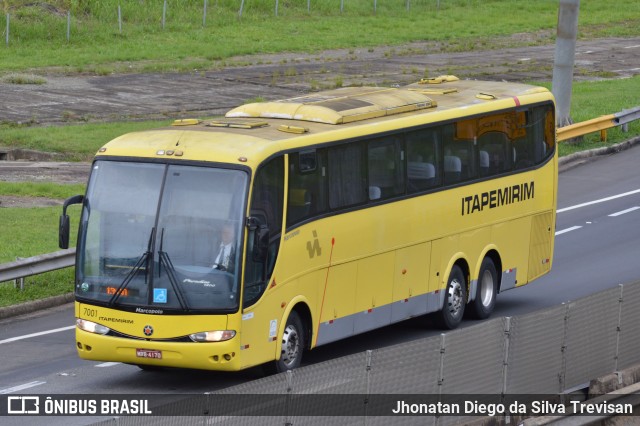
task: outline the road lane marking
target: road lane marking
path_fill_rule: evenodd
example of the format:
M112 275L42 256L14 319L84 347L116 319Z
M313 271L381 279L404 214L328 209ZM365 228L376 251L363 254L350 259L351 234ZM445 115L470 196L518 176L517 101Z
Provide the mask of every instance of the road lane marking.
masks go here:
M627 49L636 48L640 47L640 45L633 45L631 46L626 46L623 48Z
M103 363L95 365L95 367L109 367L120 364L120 362L106 362L104 363Z
M26 389L44 384L47 382L39 381L35 381L33 382L32 382L16 386L9 388L4 389L0 389L0 394L7 394L20 391Z
M638 190L631 191L624 193L604 198L584 203L564 208L556 210L556 212L559 213L591 205L600 203L627 196L635 194L640 193L640 189L636 189Z
M610 217L615 217L634 211L640 209L640 207L636 207L638 206L614 213L607 215Z
M14 337L2 340L0 340L0 344L3 344L30 338L53 333L70 330L76 328L74 324L73 326L64 327L35 333L19 336Z
M582 226L574 226L563 230L557 231L555 234L556 236L569 232L582 228Z

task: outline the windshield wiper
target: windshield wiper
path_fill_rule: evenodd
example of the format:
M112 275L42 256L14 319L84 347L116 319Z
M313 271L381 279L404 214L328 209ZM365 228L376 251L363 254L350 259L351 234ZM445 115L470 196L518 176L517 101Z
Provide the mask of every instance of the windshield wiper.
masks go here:
M150 269L148 264L151 259L152 261L152 249L154 245L155 227L153 227L150 234L147 249L138 259L123 281L116 290L107 304L112 307L129 284L137 272L145 265L145 283L147 280L148 275L147 273Z
M175 275L175 268L172 263L167 253L163 249L164 228L162 228L160 246L158 251L160 263L159 268L159 276L163 264L167 272L168 277L172 287L176 295L181 307L185 311L189 311L190 309L187 303L181 288Z

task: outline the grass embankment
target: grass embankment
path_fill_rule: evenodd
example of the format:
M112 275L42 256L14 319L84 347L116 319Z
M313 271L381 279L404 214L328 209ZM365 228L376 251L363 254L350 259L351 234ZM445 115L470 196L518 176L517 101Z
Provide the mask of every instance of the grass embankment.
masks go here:
M0 233L0 263L15 261L17 257L29 257L58 250L58 218L61 212L60 207L49 207L45 208L0 208L0 222L6 232ZM12 282L0 283L0 307L71 292L73 287L73 272L71 268L60 270L25 278L24 292L15 287ZM72 215L72 237L71 241L75 241L77 231L73 228L77 227L79 209L70 208L68 212ZM4 185L0 185L0 191L4 191L8 188Z
M48 207L44 208L0 208L0 222L6 232L0 233L0 263L15 261L17 257L29 257L51 252L58 250L58 237L57 233L58 219L61 212L61 207ZM14 283L8 282L0 285L0 307L70 292L73 284L73 269L67 269L36 275L25 279L24 292L14 287ZM84 192L84 185L63 185L46 182L28 182L24 183L6 182L0 182L0 195L58 198L62 199ZM76 241L79 208L70 207L69 211L73 225L71 241Z
M555 33L558 11L558 1L484 0L424 0L385 2L379 0L375 14L371 0L351 0L343 3L333 0L310 0L310 12L306 2L279 2L278 16L275 16L275 0L258 0L244 3L244 10L239 17L239 2L235 0L209 0L205 25L203 27L203 0L169 0L163 30L162 25L163 2L64 0L50 0L46 3L23 0L2 0L3 12L0 18L0 28L6 29L6 13L10 16L9 45L1 44L0 72L13 72L47 68L47 73L52 71L103 74L115 72L209 69L226 65L224 61L233 56L283 52L320 52L327 49L346 48L384 49L385 47L427 40L433 43L430 53L487 49L501 47L552 42ZM640 25L640 3L635 0L618 0L614 6L599 0L583 0L580 5L579 20L580 37L637 36ZM533 37L515 37L499 42L504 36L531 33ZM67 42L67 12L71 14L70 38ZM122 28L120 32L117 11L121 4Z

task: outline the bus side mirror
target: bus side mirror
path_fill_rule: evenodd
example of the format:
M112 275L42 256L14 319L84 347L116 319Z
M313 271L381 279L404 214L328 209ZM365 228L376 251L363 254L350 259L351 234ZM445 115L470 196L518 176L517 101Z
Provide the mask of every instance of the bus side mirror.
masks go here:
M84 199L84 195L77 195L69 198L64 202L62 215L60 216L59 223L59 247L62 249L68 249L69 245L70 224L70 220L67 214L66 210L69 205L78 204L82 203Z

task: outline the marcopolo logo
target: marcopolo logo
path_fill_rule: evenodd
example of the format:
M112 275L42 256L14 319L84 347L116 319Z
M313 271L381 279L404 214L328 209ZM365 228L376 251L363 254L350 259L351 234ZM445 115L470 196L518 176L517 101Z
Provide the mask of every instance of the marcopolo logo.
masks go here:
M7 414L40 414L40 402L38 396L9 396L7 400Z

